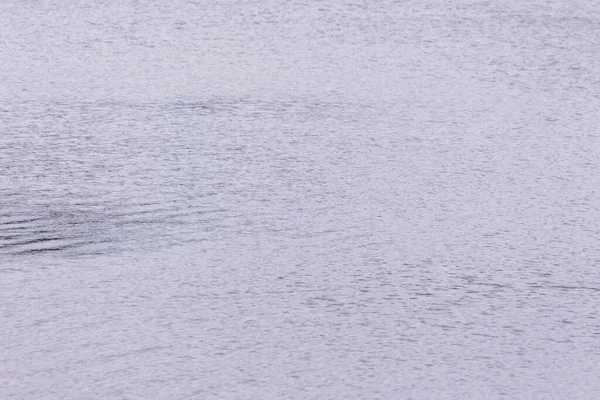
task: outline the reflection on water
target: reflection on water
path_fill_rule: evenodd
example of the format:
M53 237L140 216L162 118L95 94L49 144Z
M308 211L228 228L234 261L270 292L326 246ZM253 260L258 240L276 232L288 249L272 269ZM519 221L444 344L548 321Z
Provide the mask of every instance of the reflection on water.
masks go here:
M82 104L30 103L12 109L8 121L11 134L3 137L3 166L12 185L3 189L5 201L0 221L1 251L5 254L56 251L78 254L115 252L138 247L168 245L215 236L214 230L241 229L235 220L256 218L262 204L276 202L279 190L298 191L301 185L316 185L318 181L304 182L312 176L327 180L325 167L310 160L312 149L305 146L324 141L314 124L328 125L327 120L341 121L364 114L368 107L362 105L291 101L284 102L241 99L231 101L152 103L86 103ZM243 215L248 204L253 202L250 213ZM315 187L305 187L306 194L315 191ZM305 125L310 124L306 133L298 132Z
M588 1L473 2L468 0L399 2L285 1L60 2L45 0L34 2L4 2L0 7L0 367L0 398L315 399L599 399L600 198L598 61L600 8Z

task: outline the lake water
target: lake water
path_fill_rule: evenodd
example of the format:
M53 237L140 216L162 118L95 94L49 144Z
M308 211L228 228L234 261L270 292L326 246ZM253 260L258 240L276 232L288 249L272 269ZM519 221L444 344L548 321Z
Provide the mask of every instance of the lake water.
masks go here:
M2 1L0 9L0 397L6 399L600 399L600 1L467 1L180 1L63 2L41 1Z

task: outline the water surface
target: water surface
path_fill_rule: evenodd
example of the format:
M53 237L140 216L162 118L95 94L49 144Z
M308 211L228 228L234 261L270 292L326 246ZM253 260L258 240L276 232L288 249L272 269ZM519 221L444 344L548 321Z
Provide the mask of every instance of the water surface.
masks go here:
M600 273L599 79L600 3L593 1L434 2L260 1L239 2L145 2L66 4L52 1L4 2L0 7L0 295L0 397L38 399L80 398L327 399L597 399L600 395Z

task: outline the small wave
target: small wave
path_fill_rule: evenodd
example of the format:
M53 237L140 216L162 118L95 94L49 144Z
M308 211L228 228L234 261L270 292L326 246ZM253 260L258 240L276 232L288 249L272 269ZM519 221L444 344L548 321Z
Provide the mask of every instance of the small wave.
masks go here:
M81 205L50 205L30 207L24 206L11 208L12 212L5 211L0 217L0 254L14 255L44 253L60 253L81 254L105 252L134 247L138 244L161 240L168 233L176 237L182 226L210 220L226 210L213 208L204 209L176 202L136 202L125 204L100 203Z

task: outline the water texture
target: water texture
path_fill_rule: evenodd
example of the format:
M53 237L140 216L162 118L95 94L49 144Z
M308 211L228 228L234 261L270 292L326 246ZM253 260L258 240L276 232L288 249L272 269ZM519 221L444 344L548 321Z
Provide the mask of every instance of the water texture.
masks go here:
M341 1L59 2L42 0L34 2L3 1L0 8L0 399L600 399L600 92L600 3L596 1Z

